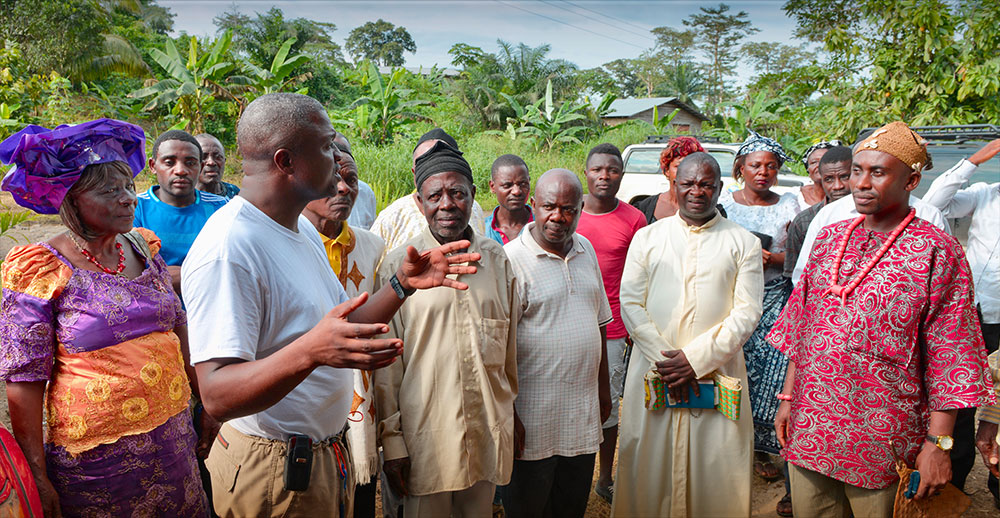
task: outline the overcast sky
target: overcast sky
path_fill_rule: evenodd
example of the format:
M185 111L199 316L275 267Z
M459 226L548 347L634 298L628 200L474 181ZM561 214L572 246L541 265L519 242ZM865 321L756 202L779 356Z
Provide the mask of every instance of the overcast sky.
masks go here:
M235 6L241 12L251 16L277 5L289 19L300 17L337 24L333 37L341 46L352 28L380 18L407 29L416 43L417 53L404 55L407 66L451 66L448 50L455 42L463 42L495 52L497 37L513 43L523 42L533 46L548 43L553 47L549 57L566 59L583 68L591 68L616 59L635 57L656 42L648 30L663 25L683 29L682 20L703 6L716 6L720 2L662 1L512 0L443 1L411 0L379 1L305 1L159 0L159 4L170 8L175 15L174 32L185 31L193 35L215 35L214 16ZM749 37L754 41L775 41L792 44L793 21L781 10L782 1L729 1L730 12L747 11L751 22L762 31ZM742 73L751 72L742 66Z

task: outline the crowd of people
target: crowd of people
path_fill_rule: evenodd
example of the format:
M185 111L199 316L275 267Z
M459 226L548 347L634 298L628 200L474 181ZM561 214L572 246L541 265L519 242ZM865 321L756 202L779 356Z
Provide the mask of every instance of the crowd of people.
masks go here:
M1000 373L996 352L1000 329L1000 184L963 186L977 167L1000 152L998 139L936 179L923 200L911 196L930 160L924 141L901 121L885 125L853 147L820 141L800 158L814 182L795 194L774 192L778 172L791 158L776 140L751 132L728 172L691 136L671 139L659 161L671 188L631 205L616 198L625 167L618 147L601 143L584 156L584 181L568 167L533 176L523 158L506 153L492 163L489 185L498 205L486 214L476 201L474 172L454 138L439 127L422 135L413 148L413 191L376 213L375 198L345 136L335 130L321 104L304 94L264 94L247 106L236 127L242 183L222 182L227 155L217 137L174 130L157 135L147 160L143 129L111 118L51 129L31 125L0 143L0 161L13 165L1 184L18 204L42 214L58 214L67 230L47 241L13 248L3 263L3 311L0 317L0 376L6 381L13 434L28 462L45 516L374 516L379 479L385 517L490 516L499 508L509 517L583 517L592 491L612 505L612 516L751 516L751 477L787 480L779 515L804 517L892 516L901 482L897 461L921 473L913 499L931 501L950 484L962 489L979 449L997 496ZM947 218L972 216L967 252L949 232ZM148 166L156 184L137 195L132 179ZM730 173L739 183L727 191L721 177Z

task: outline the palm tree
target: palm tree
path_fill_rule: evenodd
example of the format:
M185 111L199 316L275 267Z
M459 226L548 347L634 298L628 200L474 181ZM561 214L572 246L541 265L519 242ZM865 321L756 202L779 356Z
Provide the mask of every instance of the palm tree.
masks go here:
M707 84L699 72L690 64L685 63L675 67L665 75L664 81L657 85L654 93L658 95L664 95L677 97L681 102L692 104L695 98L701 97L708 93L708 88Z

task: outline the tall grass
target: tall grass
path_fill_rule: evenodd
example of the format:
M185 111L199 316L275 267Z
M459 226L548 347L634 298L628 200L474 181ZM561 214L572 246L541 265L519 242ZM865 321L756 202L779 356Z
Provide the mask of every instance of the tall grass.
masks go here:
M474 133L468 136L457 135L458 144L472 167L477 191L476 200L486 209L492 209L496 204L495 198L489 190L490 168L494 160L501 155L509 153L521 156L528 165L533 187L536 179L547 170L555 168L565 168L577 173L585 186L584 169L587 154L591 148L601 143L610 142L622 149L631 144L643 142L653 130L647 125L635 121L607 129L600 137L592 137L578 144L564 144L550 151L537 150L530 141L524 139L512 140L505 136ZM393 201L415 190L411 169L412 150L418 138L397 138L391 145L375 146L348 135L352 145L352 153L359 167L360 177L372 187L376 195L377 207L379 212ZM235 154L235 150L228 150L225 180L239 185L242 179L240 158ZM146 182L156 182L151 173L144 172L136 181L147 187Z
M489 190L490 168L494 160L501 155L509 153L521 156L528 166L532 182L545 171L555 168L564 168L576 172L585 184L583 173L586 157L589 150L600 143L609 142L623 149L630 144L642 142L651 131L648 127L637 123L630 123L611 128L599 137L589 139L579 144L566 144L550 151L536 150L531 143L523 139L513 141L506 137L479 133L464 139L459 138L458 144L472 167L477 191L476 199L486 210L496 206L496 200ZM378 211L382 209L394 200L413 191L414 187L411 165L411 154L415 141L397 139L395 143L382 147L367 145L363 142L352 141L352 152L359 166L360 178L370 184L376 194Z

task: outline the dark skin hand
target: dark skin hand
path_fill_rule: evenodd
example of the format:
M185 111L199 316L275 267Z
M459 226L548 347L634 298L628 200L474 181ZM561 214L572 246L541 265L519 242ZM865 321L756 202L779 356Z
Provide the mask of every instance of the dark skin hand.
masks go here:
M695 373L682 350L672 350L660 352L667 359L655 362L657 371L663 381L667 383L669 394L676 401L681 401L685 403L689 401L687 386L690 385L696 397L700 395Z
M924 441L915 463L915 469L920 472L920 484L914 499L918 500L935 495L949 483L952 477L952 470L950 453L942 450L929 441ZM939 436L944 435L952 436L957 410L948 410L946 411L931 411L927 435Z
M515 409L514 416L514 459L520 459L523 455L525 444L525 429Z
M324 365L341 368L372 370L390 365L402 352L402 340L375 338L389 330L385 323L403 304L388 283L370 298L364 293L335 307L311 330L270 356L250 362L235 358L217 359L199 363L196 367L206 410L215 417L225 420L257 413L274 405L306 378L315 368ZM412 246L408 250L408 255L396 274L403 288L424 289L443 285L456 289L468 289L467 284L445 277L450 274L474 274L477 267L460 264L480 260L478 253L454 253L471 245L467 240L459 240L419 253ZM229 387L242 387L238 392Z
M392 490L396 495L403 496L410 496L406 486L406 480L408 480L410 468L410 459L407 457L396 459L383 461L383 470Z
M13 434L26 457L38 490L42 505L42 510L45 517L62 517L58 495L47 475L42 428L42 410L46 381L35 382L7 382L6 386Z
M996 476L1000 476L1000 445L997 441L998 424L980 420L977 432L975 443L983 458L984 463L992 475Z

